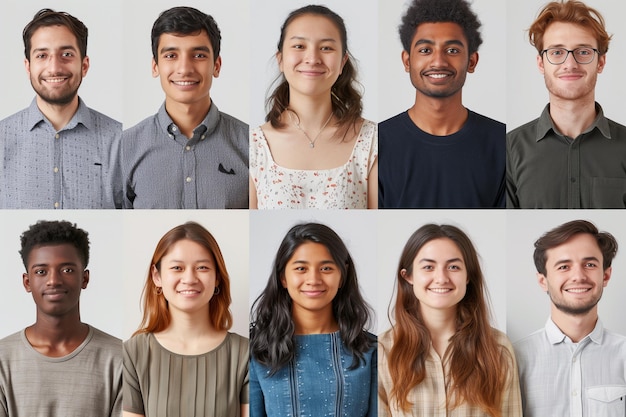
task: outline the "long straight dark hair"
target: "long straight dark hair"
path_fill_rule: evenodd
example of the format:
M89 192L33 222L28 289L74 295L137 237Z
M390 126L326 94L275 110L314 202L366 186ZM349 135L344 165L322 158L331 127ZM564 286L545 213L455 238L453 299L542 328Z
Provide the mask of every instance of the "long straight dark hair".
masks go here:
M354 128L355 132L357 124L360 120L363 108L362 101L362 96L357 79L356 66L347 46L347 32L345 24L341 17L326 7L319 5L308 5L291 12L281 27L281 33L277 48L278 52L282 53L285 36L288 27L295 19L304 15L322 16L330 20L337 28L340 34L343 55L347 54L348 58L341 73L331 89L331 95L332 111L338 122L340 136L345 137L350 127ZM265 119L275 128L281 128L286 125L281 119L282 113L288 108L290 100L289 85L283 74L280 74L272 85L277 85L266 101L267 114Z
M359 289L355 267L349 252L341 238L329 227L318 223L304 223L292 227L284 238L278 249L267 285L252 307L251 322L251 356L260 363L268 367L272 375L295 358L295 348L294 335L295 327L292 316L292 301L287 291L282 287L281 279L284 275L287 264L299 246L307 242L322 243L329 251L341 273L342 284L332 302L333 315L339 326L341 338L346 348L354 357L351 367L357 367L367 351L372 347L375 341L364 329L369 324L372 310L362 297Z

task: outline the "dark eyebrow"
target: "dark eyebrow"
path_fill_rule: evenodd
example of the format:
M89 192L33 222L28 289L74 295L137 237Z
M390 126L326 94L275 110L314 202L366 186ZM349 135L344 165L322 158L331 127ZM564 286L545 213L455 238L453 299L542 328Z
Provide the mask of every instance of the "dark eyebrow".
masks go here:
M60 47L57 49L64 50L68 50L77 51L77 49L75 46L71 45L64 45ZM42 48L34 48L31 53L48 51L51 49L49 48L46 47Z
M174 46L170 46L172 47L163 47L160 51L161 54L166 52L177 51L178 51L182 48ZM196 51L201 51L209 53L211 52L210 48L206 46L197 46L192 48L191 49L191 50Z
M305 260L296 260L291 262L291 263L296 264L309 264L311 263ZM332 260L324 260L319 263L321 264L334 264L336 263Z
M457 262L459 262L463 263L463 260L460 258L453 258L445 261L446 264ZM418 261L420 263L425 262L436 263L436 261L431 259L425 258L423 258Z
M460 40L453 39L451 40L445 41L444 44L446 46L454 45L462 47L465 47L464 43ZM415 42L414 47L421 45L427 44L428 45L434 45L435 43L434 41L427 39L419 39Z
M563 259L556 261L553 266L556 266L574 262L570 259ZM600 261L597 257L593 256L588 256L590 257L584 257L582 260L585 262L590 261L594 261L598 263L600 263Z
M47 267L50 265L45 263L44 263L40 263L38 264L34 264L29 268L32 269L39 267ZM59 265L59 266L63 267L64 266L73 266L75 267L79 264L72 262L64 262Z
M292 36L292 37L288 39L292 40L308 40L308 38L300 36ZM319 41L321 42L337 42L337 40L333 38L324 38Z
M212 261L211 259L207 258L205 259L201 259L193 261L195 263L199 263L204 262L211 263ZM169 262L184 263L184 261L182 260L173 259L168 261Z

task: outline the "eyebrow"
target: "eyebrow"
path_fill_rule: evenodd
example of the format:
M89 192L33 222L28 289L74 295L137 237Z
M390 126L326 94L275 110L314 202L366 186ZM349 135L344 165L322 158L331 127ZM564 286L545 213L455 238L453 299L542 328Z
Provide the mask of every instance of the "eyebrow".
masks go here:
M40 263L38 264L34 264L28 269L31 269L39 267L47 267L50 265L46 263ZM60 266L77 266L78 264L74 262L64 262L59 265Z
M63 45L56 49L63 50L68 50L77 51L77 49L75 46L71 45ZM52 48L45 47L41 47L43 48L34 48L31 53L47 51L48 51Z
M460 262L463 263L463 260L460 258L451 258L453 259L446 260L445 263L447 264L456 262ZM427 258L423 258L419 260L418 263L422 263L426 262L431 263L437 263L437 261Z
M553 44L555 45L550 45L545 48L545 49L556 48L563 48L567 49L566 45L562 44ZM595 48L590 44L578 44L578 45L573 48L577 48L584 47L587 48Z
M181 50L181 47L171 46L169 47L163 47L160 51L161 54L166 52L177 51ZM205 46L196 46L190 49L193 51L201 51L209 53L211 53L211 49L209 47Z
M211 259L207 258L205 259L201 259L193 261L193 262L198 263L205 262L209 263L213 262ZM186 263L184 262L186 261L182 260L173 259L168 262L170 262L177 263L175 262L182 263Z
M308 40L310 39L305 37L299 36L292 36L292 37L288 39L293 40ZM320 39L319 42L337 42L337 40L333 38L322 38L324 39Z
M461 40L451 39L453 40L448 40L444 42L444 46L457 45L455 46L465 47L465 45ZM414 47L425 44L429 45L433 45L436 43L432 40L428 39L419 39L414 43Z
M558 266L564 264L572 263L574 262L570 259L562 259L557 261L552 265L554 266ZM585 257L581 260L584 262L590 261L594 261L598 263L600 263L600 261L598 258L594 256L589 256L591 257Z
M304 260L296 260L291 262L293 264L310 264L311 262ZM334 264L336 263L332 260L324 260L318 263L322 264Z

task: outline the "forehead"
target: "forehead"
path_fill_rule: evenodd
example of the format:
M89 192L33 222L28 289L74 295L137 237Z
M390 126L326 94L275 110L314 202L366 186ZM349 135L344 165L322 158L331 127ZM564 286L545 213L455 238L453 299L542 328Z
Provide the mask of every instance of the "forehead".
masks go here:
M419 40L426 40L438 42L456 41L460 41L462 44L467 45L467 39L463 30L459 24L451 22L437 22L433 23L429 22L420 24L416 29L412 40L413 46Z
M315 242L305 242L297 247L289 261L299 261L306 260L317 259L321 258L325 260L334 260L330 252L327 247L323 244Z
M191 49L199 47L208 47L212 54L213 52L210 39L206 30L202 29L201 31L191 34L169 33L164 33L160 35L158 45L158 52L165 48L172 49Z
M32 265L41 264L53 264L66 263L83 264L77 248L73 245L69 243L60 243L62 244L44 245L39 245L34 247L29 254L27 262L29 267Z
M415 257L414 261L418 261L422 259L439 260L446 260L456 258L463 260L462 254L459 248L455 242L448 238L439 238L428 241L421 247Z
M548 26L544 32L543 39L544 48L548 48L552 46L564 46L569 47L588 46L597 47L598 43L591 30L577 24L561 22L553 22Z
M203 245L190 239L181 239L172 244L162 258L175 258L179 260L194 258L213 259L212 253Z
M49 49L61 46L73 46L77 48L78 47L76 36L72 33L70 29L62 25L54 25L52 26L42 26L34 31L31 37L31 51L34 49L40 49L45 48Z
M293 36L301 36L309 38L320 38L324 39L331 38L337 41L341 41L339 29L333 21L327 17L313 14L304 14L293 19L288 25L285 31L285 41Z
M547 262L556 261L563 259L568 259L575 260L579 258L584 258L594 256L600 260L602 260L602 254L596 239L591 234L585 233L580 233L573 236L562 244L547 250Z

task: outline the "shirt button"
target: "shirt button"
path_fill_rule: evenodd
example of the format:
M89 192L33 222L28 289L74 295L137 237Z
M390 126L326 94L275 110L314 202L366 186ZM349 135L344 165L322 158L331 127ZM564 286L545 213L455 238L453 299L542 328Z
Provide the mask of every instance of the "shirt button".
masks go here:
M189 150L190 152L191 148L190 146L186 146L185 148L188 152Z
M191 177L187 177L186 180L187 183L189 183L193 180L192 179Z
M200 139L202 140L205 139L205 135L203 135L205 134L201 135Z
M60 207L60 203L59 202L55 202L54 205L55 208L59 208Z
M174 135L170 134L167 135L172 139L174 138Z
M178 131L177 130L177 127L176 126L172 126L172 129L170 129L174 132Z
M574 364L577 360L577 358L575 355L572 359L572 361Z
M576 390L572 391L572 396L576 397L578 394Z
M58 167L54 167L53 171L55 172L53 173L58 173L59 171Z
M59 139L60 137L61 136L57 133L55 136L55 139Z

